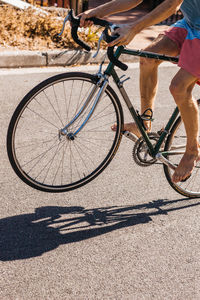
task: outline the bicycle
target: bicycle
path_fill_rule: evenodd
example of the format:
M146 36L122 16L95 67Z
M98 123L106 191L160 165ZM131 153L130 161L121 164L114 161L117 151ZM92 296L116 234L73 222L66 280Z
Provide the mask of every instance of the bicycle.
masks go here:
M12 117L9 126L7 136L7 152L12 167L17 175L27 184L36 189L47 192L66 192L80 187L88 183L95 178L107 167L114 157L119 147L122 137L125 136L134 142L133 157L136 163L141 166L150 166L158 161L162 162L167 181L176 192L188 197L200 197L199 176L199 165L196 166L191 176L182 182L176 183L171 182L172 173L177 166L185 150L186 136L181 118L177 106L164 129L155 133L147 133L143 124L143 120L152 120L152 110L147 110L142 116L135 110L127 94L123 84L127 79L123 77L119 78L116 71L115 65L125 71L128 67L118 59L122 53L126 54L174 62L178 62L178 58L136 50L130 50L120 45L115 52L114 47L108 48L107 52L110 62L103 73L101 63L97 74L90 74L79 72L72 72L61 74L51 77L40 83L35 87L21 100ZM141 137L137 138L134 134L123 130L124 119L122 107L119 98L109 83L109 77L112 77L133 118L141 133ZM74 17L71 10L64 22L63 29L66 21L70 19L72 26L72 37L80 45L87 50L91 49L79 39L77 33L79 22L79 18ZM94 23L105 27L100 39L108 41L117 38L109 35L109 29L113 30L116 26L104 20L92 18ZM110 129L115 122L117 124L115 132ZM200 105L200 99L197 104Z

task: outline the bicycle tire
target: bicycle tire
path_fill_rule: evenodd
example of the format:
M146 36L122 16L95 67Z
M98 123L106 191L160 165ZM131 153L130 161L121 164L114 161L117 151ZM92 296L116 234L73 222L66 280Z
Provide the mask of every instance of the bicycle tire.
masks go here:
M191 198L196 198L200 197L200 184L199 186L200 178L200 162L198 162L193 171L190 177L185 181L180 182L176 183L173 183L171 179L174 171L166 165L162 165L164 166L164 172L168 182L175 191L184 196ZM179 116L174 124L168 137L166 142L164 151L167 151L180 148L183 152L185 151L185 147L181 147L185 145L186 145L186 135L183 123L181 117ZM167 158L169 160L173 163L178 166L179 162L182 157L183 154L180 153L179 155L168 155ZM198 105L199 107L200 105L200 100L197 101Z
M92 116L73 141L59 135L59 129L72 119L83 104L85 97L91 90L98 80L98 76L79 72L71 72L54 76L45 80L32 89L22 100L17 107L12 117L8 128L7 139L7 151L10 163L15 172L21 180L30 186L41 191L58 193L72 190L80 187L86 184L98 176L108 165L115 155L120 143L122 136L123 113L121 105L117 95L112 88L108 85ZM93 100L90 105L71 127L78 127L89 109L92 106ZM113 123L117 123L117 129L114 133L110 127ZM49 160L46 158L49 154Z

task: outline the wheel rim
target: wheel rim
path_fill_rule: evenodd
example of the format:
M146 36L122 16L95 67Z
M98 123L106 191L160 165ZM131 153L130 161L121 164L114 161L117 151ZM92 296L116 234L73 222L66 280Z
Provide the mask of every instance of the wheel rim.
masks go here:
M13 159L22 177L25 177L25 181L45 190L49 189L53 191L71 189L84 184L97 175L106 165L115 153L115 147L120 136L120 131L118 127L116 132L111 131L110 126L115 123L121 123L119 110L112 95L108 90L101 100L90 120L73 140L59 134L61 128L65 126L77 112L81 106L85 97L90 91L93 84L90 79L73 77L73 80L68 79L64 81L61 79L53 82L47 85L30 98L17 118L13 129L12 140L12 147ZM74 132L80 125L93 103L93 100L83 114L82 120L78 119L75 123L70 126L70 131Z
M175 183L172 182L171 179L174 172L173 170L165 166L165 167L167 178L173 188L177 191L183 195L190 197L200 197L200 162L197 162L197 163L191 175L186 181ZM172 135L166 148L167 151L171 150L173 151L177 151L180 153L177 155L168 155L168 157L167 157L174 165L178 166L179 163L185 151L186 147L186 139L187 139L185 131L183 122L179 119L176 124L174 132L172 132Z

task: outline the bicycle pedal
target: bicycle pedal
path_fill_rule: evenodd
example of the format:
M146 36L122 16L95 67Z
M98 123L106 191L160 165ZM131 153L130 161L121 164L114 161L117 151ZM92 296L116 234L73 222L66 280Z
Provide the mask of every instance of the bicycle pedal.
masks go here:
M144 121L151 121L151 122L155 119L153 117L153 113L152 109L146 109L142 115L140 115L141 119Z
M152 118L148 115L142 116L141 114L141 119L144 121L149 121L153 122L154 120L154 118Z
M191 173L190 175L185 178L186 179L181 180L181 182L185 182L191 177Z

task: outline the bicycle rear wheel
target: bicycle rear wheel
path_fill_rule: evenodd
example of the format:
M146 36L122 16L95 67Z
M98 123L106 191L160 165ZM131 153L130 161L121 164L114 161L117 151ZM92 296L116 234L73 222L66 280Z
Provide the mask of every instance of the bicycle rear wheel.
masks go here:
M173 163L174 165L178 166L179 163L185 151L186 147L186 135L184 125L180 116L176 121L166 142L165 148L164 151L169 151L169 156L168 154L167 159ZM175 183L173 183L171 179L174 172L172 169L165 165L164 166L164 170L167 180L174 190L183 195L187 197L193 198L194 197L200 197L200 162L198 162L192 173L191 177L186 180L186 181ZM200 100L198 100L198 104L200 107ZM171 150L171 155L170 153Z
M44 81L34 88L25 96L16 109L13 115L8 129L7 140L7 150L9 159L12 166L17 175L27 184L34 188L48 192L63 192L75 189L89 182L102 172L112 159L117 151L122 136L121 129L123 122L123 115L121 106L118 97L111 87L107 86L105 93L97 105L93 114L85 125L73 139L69 139L66 135L61 135L59 131L75 117L80 110L92 89L97 83L99 77L83 73L76 72L56 75ZM94 103L98 91L97 91L86 108L75 121L70 126L69 131L73 132L77 130L83 122ZM117 123L117 129L115 133L110 128L113 123Z

